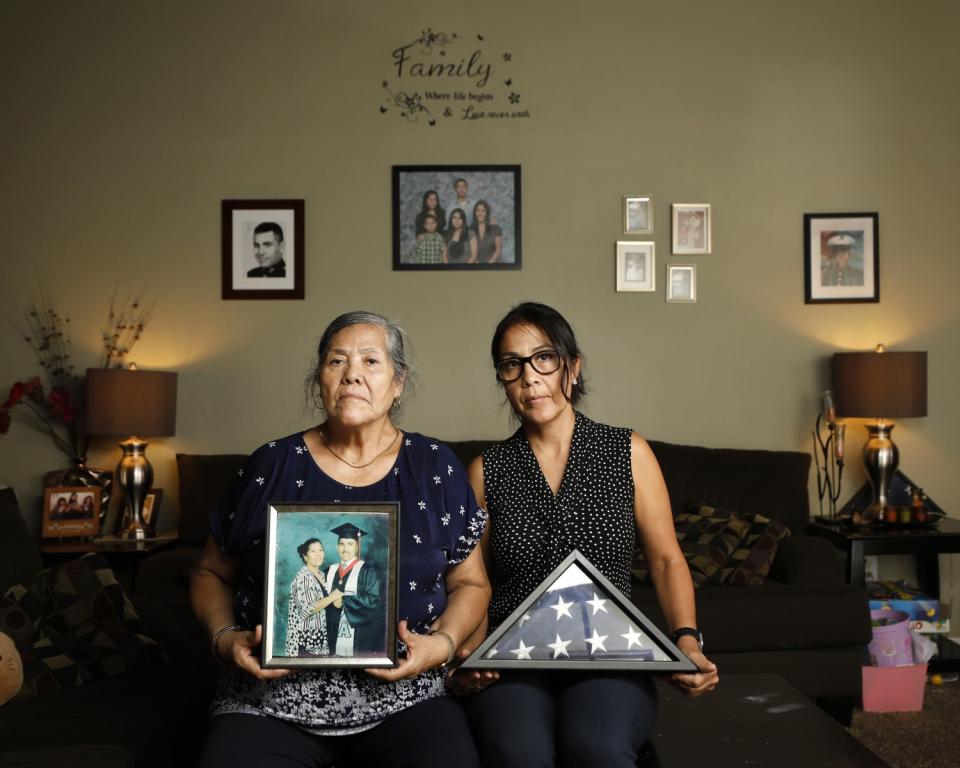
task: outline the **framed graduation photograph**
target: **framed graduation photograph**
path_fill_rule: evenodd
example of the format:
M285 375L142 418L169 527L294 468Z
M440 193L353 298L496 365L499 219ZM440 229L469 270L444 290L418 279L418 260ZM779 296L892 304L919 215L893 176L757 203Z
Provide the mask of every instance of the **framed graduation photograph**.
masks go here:
M361 504L291 503L271 504L268 509L263 620L262 664L264 668L345 667L357 668L392 667L397 664L397 592L399 501Z
M878 213L828 213L804 214L804 276L806 304L827 303L879 303L879 232Z
M393 228L393 270L496 270L521 268L521 170L519 165L424 165L420 166L394 166L392 170Z
M222 299L304 299L304 200L276 200L225 200L221 201L222 273Z

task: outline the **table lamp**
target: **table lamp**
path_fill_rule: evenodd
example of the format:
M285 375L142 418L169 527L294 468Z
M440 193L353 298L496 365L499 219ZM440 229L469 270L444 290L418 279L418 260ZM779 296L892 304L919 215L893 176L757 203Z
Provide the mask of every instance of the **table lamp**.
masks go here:
M889 418L923 417L927 415L927 352L889 352L879 343L873 352L847 352L834 354L832 360L832 382L837 414L845 417L875 419L865 425L868 432L868 439L863 448L864 462L873 492L872 504L863 514L863 522L869 522L882 515L887 504L889 484L899 465L899 450L891 438L893 426Z
M122 456L117 466L116 477L125 499L127 511L120 534L122 538L145 539L146 531L142 517L143 503L152 486L153 470L145 454L147 443L140 436L170 436L175 434L176 415L177 373L171 372L100 368L87 370L86 385L86 426L88 434L126 437L120 444Z

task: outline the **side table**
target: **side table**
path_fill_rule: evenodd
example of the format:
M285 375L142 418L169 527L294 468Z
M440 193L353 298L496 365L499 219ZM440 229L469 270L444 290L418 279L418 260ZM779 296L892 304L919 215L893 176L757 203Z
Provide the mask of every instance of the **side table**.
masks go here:
M46 565L61 563L78 557L89 552L95 552L102 555L114 569L129 574L129 588L133 592L137 572L141 564L151 555L174 547L180 541L176 532L160 533L152 538L140 540L121 539L116 537L102 537L84 542L62 542L55 540L45 540L40 542L39 549L41 557Z

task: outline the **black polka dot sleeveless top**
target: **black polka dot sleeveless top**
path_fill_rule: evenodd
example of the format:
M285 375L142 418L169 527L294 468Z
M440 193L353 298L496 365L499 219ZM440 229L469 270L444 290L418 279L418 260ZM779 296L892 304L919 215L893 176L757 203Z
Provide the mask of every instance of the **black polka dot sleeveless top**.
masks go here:
M631 468L631 430L598 424L577 412L571 448L559 491L555 497L521 428L511 437L483 452L484 491L491 524L491 544L494 590L489 612L491 630L508 616L574 548L579 549L596 568L626 595L630 596L630 568L635 542L634 489Z

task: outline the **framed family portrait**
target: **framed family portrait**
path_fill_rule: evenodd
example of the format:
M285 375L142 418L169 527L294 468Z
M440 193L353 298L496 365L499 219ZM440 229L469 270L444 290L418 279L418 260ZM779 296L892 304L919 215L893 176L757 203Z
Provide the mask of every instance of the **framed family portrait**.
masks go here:
M695 303L697 299L697 271L695 265L688 265L672 264L667 266L666 289L666 301L673 303Z
M804 251L805 303L879 303L879 247L878 214L874 213L828 213L804 214Z
M519 165L419 166L394 166L392 170L393 230L393 270L453 270L521 269L521 170Z
M94 536L99 532L100 526L101 489L84 486L74 487L49 487L45 489L42 522L42 538L66 538Z
M397 664L397 590L399 502L357 504L323 503L279 503L268 506L262 661L264 668L337 667L391 667Z
M625 196L623 200L624 234L653 234L653 213L651 196Z
M222 200L222 299L304 299L304 200Z
M616 292L655 292L655 242L617 241L616 246Z
M712 225L711 208L710 204L672 204L672 252L677 255L684 254L694 255L711 253L711 231Z

